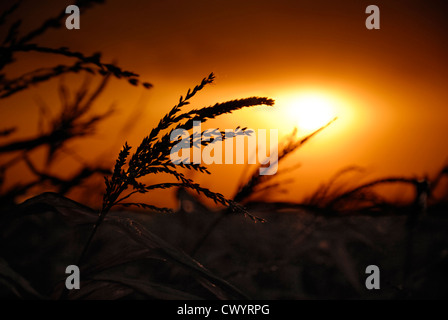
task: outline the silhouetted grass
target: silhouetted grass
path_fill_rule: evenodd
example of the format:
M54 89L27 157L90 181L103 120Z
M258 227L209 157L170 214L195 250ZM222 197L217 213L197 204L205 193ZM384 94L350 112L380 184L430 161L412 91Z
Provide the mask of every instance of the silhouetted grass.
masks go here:
M4 100L31 87L61 76L67 73L83 73L100 76L101 80L96 88L91 89L91 82L85 81L70 100L69 88L62 84L58 87L61 106L59 113L53 117L49 116L48 108L45 104L40 105L39 134L28 138L14 139L14 133L18 130L15 126L0 129L0 137L6 141L0 142L0 155L9 156L9 160L0 164L1 177L0 182L3 186L0 196L0 204L12 204L19 197L27 194L31 189L38 190L39 187L49 189L48 184L53 187L54 191L65 194L93 175L106 173L110 170L102 165L90 165L78 160L82 167L70 177L62 178L52 172L52 165L57 155L61 152L72 154L66 145L73 140L85 137L94 133L97 125L111 115L114 111L113 107L101 114L91 114L93 104L103 92L111 76L126 80L133 85L141 85L146 88L152 88L151 83L139 81L139 74L123 69L115 64L102 62L101 53L96 53L89 55L65 47L55 48L39 45L38 39L51 29L57 29L63 27L66 16L65 8L57 15L44 21L41 25L29 30L22 30L21 19L10 23L11 14L20 8L20 0L0 15L0 25L5 27L9 23L9 29L0 45L0 99ZM52 67L45 68L37 67L22 74L11 78L5 71L6 67L11 67L20 62L19 54L34 55L38 53L65 57L73 60L73 64L58 64ZM5 174L12 168L20 163L25 164L34 178L25 183L4 187ZM47 155L45 168L39 169L33 161L33 155L36 150L41 148L47 148ZM98 0L75 1L82 12L104 1Z
M136 73L104 61L100 53L87 54L66 48L51 48L39 45L37 39L49 30L61 27L66 12L62 12L29 32L22 32L20 21L12 22L0 48L0 98L3 103L10 97L42 83L68 73L83 73L102 79L95 87L87 80L70 95L71 88L61 84L58 89L61 107L53 117L41 103L38 135L22 139L13 139L18 127L12 124L0 130L0 155L9 157L0 167L0 297L30 299L217 299L243 299L249 297L262 299L367 298L446 297L447 231L446 215L448 207L447 194L442 185L448 174L446 165L433 176L415 177L390 176L360 184L354 180L342 183L340 179L349 173L363 171L358 165L344 168L319 187L310 197L302 201L270 202L272 193L279 192L300 176L293 171L299 166L283 168L274 176L261 176L257 167L238 186L234 197L230 199L187 178L189 172L211 174L203 164L173 163L169 153L177 142L169 139L174 129L188 130L190 148L201 148L214 141L202 141L192 130L194 120L203 122L249 107L275 104L270 98L252 97L222 102L201 108L188 108L194 96L215 80L212 73L186 93L134 149L125 141L113 167L103 163L91 165L81 160L81 168L67 177L51 171L61 152L69 153L68 142L90 136L114 111L112 107L100 114L94 113L94 104L112 77L122 79L133 85L152 87ZM62 196L90 177L101 174L105 179L102 207L99 212ZM15 62L19 54L46 54L69 59L72 63L30 70L11 79L3 70ZM173 209L133 200L134 196L143 195L150 200L152 191L177 189L180 208L175 214ZM401 204L382 198L376 188L393 184L414 189L414 197L409 203ZM295 130L280 146L277 159L279 165L326 126L305 137L297 139ZM365 267L368 263L381 266L382 291L374 293L364 291ZM5 186L5 175L19 162L26 165L32 178L15 186ZM65 266L76 263L81 267L81 289L68 292L65 288ZM253 133L247 128L238 126L231 135L223 131L214 131L224 139ZM18 200L34 188L57 191L42 193L19 204ZM47 148L44 168L35 162L34 153L41 148ZM20 7L16 3L0 16L0 26L7 25L9 16ZM83 11L103 1L76 1ZM210 208L195 197L194 193L214 201L216 207ZM150 182L155 175L167 177L167 182ZM302 191L289 188L298 198ZM143 214L127 208L142 208ZM264 224L254 224L253 221L269 221ZM251 219L240 219L244 214Z
M282 174L287 173L297 168L299 166L295 166L288 168L280 168L278 173L274 175L260 175L259 166L255 169L250 177L243 183L239 186L234 198L235 201L242 203L246 201L256 193L274 189L279 187L280 183L268 184L267 183ZM334 118L330 122L306 136L302 138L298 138L296 129L283 141L279 147L280 149L276 155L277 159L276 161L278 166L286 158L294 153L298 149L316 135L334 122L338 118Z
M156 189L183 188L190 189L212 200L217 204L225 205L233 212L241 213L250 217L255 221L264 221L250 213L243 207L235 201L226 198L221 194L210 190L201 186L185 176L179 169L188 169L210 174L206 167L196 164L179 163L175 165L170 158L170 153L177 141L171 141L170 137L173 130L178 129L191 130L193 126L193 121L199 121L203 123L220 115L238 110L244 107L250 107L258 105L273 105L273 99L254 97L216 104L212 106L194 110L180 114L181 108L189 104L189 100L207 85L213 82L214 76L212 72L208 77L204 78L193 90L188 89L185 98L181 96L178 103L159 121L158 127L153 128L148 136L144 138L132 156L130 156L131 148L126 142L119 154L111 177L105 177L106 189L100 214L81 256L80 265L97 229L113 206L120 205L128 207L135 206L165 213L173 211L168 208L160 208L146 203L122 202L137 193L144 194ZM151 174L158 174L163 173L173 177L179 182L175 183L160 183L148 185L137 180ZM201 141L202 133L198 138L194 133L190 133L189 139L191 148L212 143L211 141ZM233 136L249 134L246 128L237 127ZM226 139L230 136L224 131L220 131L222 138ZM130 188L133 190L124 195L120 196ZM163 133L164 129L168 131Z

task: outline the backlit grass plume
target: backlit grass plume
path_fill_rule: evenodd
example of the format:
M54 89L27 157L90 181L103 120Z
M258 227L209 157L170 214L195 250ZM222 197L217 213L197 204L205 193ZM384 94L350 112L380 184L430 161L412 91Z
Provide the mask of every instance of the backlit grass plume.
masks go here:
M192 130L194 120L204 122L220 115L238 110L242 108L263 105L273 106L274 100L262 97L253 97L220 103L210 106L181 113L183 107L190 104L189 100L208 84L212 83L215 77L212 72L208 77L204 78L193 90L188 90L185 97L181 96L178 103L159 121L157 127L153 128L131 155L131 146L125 143L117 158L113 172L110 177L105 177L106 188L101 209L97 223L96 223L81 257L83 256L96 230L112 207L117 205L126 206L136 206L162 212L171 212L171 208L160 208L150 204L137 202L127 202L131 196L138 193L143 194L156 189L166 189L174 187L181 187L191 189L211 199L216 203L227 207L233 212L245 214L255 221L263 221L247 212L244 207L218 193L201 186L185 176L179 169L193 170L204 173L210 174L206 167L199 164L173 163L170 158L171 149L177 142L170 139L171 132L176 129ZM153 184L146 184L138 180L149 175L163 173L175 178L177 182L172 182ZM197 147L204 146L214 141L201 141L200 135L189 133L190 147ZM238 135L249 135L253 132L238 126L231 136L223 130L219 132L223 139L234 137Z

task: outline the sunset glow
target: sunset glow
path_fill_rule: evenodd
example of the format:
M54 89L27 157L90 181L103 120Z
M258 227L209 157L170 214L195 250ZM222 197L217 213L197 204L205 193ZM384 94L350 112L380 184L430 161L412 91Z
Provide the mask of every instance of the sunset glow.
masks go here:
M311 131L316 130L323 126L333 119L336 115L336 112L334 108L334 103L330 98L318 93L305 93L305 94L297 96L297 98L291 100L288 112L297 121L298 129L302 131Z
M396 300L443 299L448 297L448 89L448 1L335 1L327 0L189 1L107 0L60 1L52 0L30 1L0 1L0 279L0 300L155 300L155 308L145 302L146 314L187 317L258 316L278 318L286 312L304 316L301 306L288 309L271 307L270 300ZM269 301L263 304L231 303L225 301Z

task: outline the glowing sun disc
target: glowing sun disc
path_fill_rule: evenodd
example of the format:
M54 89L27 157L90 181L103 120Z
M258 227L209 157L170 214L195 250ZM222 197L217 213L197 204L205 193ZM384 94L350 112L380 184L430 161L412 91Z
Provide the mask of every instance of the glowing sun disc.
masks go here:
M307 131L316 130L330 122L335 116L335 112L332 101L324 95L316 94L304 94L294 99L292 99L289 106L291 115L296 119L299 130L303 130Z

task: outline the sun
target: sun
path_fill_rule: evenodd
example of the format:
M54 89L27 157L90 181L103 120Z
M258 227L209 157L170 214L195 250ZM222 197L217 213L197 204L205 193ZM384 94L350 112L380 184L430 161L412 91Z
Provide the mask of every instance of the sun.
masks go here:
M294 118L294 120L297 124L299 130L304 131L313 131L318 129L330 122L330 121L336 117L334 102L328 97L322 94L316 93L304 93L302 94L290 99L288 107L288 112L289 116Z

